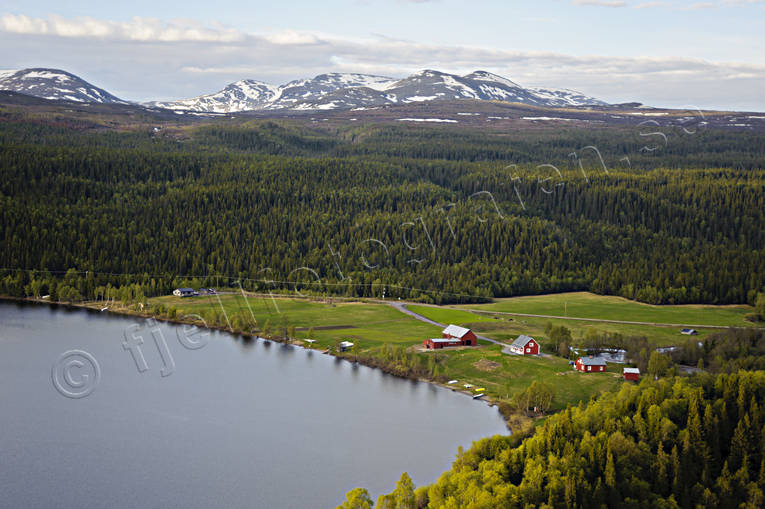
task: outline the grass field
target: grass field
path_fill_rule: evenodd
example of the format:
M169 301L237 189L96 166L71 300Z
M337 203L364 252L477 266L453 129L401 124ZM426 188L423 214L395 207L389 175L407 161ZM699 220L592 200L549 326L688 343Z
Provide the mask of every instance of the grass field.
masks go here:
M620 297L596 295L588 292L573 292L567 293L499 299L492 303L487 304L456 306L460 308L517 313L614 320L632 321L686 325L752 326L743 319L744 315L753 311L752 307L743 305L737 306L684 305L672 306L656 306L632 301Z
M193 298L159 297L149 302L159 302L168 307L173 306L185 314L192 313L202 314L204 310L219 309L221 304L229 317L239 312L242 316L249 316L250 308L261 330L269 320L273 330L285 323L300 328L315 327L312 339L316 339L321 346L327 347L335 343L335 339L357 341L362 350L378 346L384 342L407 345L420 344L425 338L441 336L439 328L414 319L387 305L352 302L330 303L300 299L280 298L273 299L257 297L245 299L239 295L226 294L219 296L220 304L215 296L202 296ZM308 338L308 330L303 330L296 333L298 339ZM316 327L349 327L330 330L316 330Z
M500 341L511 342L521 334L529 335L538 339L544 350L546 340L545 327L548 322L556 326L564 326L571 330L573 339L584 337L590 329L602 333L617 333L627 336L645 337L651 340L658 346L668 346L675 345L686 337L680 334L678 328L582 321L517 316L480 314L462 310L413 305L408 305L409 309L421 315L441 323L452 323L468 327L480 334ZM702 338L715 331L712 329L699 329L697 338Z
M462 311L449 308L445 308L430 306L412 305L405 306L410 310L437 322L445 324L452 324L461 325L470 324L478 322L494 322L495 319L488 315L478 314L468 311Z
M742 317L753 310L748 306L653 306L631 301L618 297L602 296L584 292L569 293L501 299L489 304L475 304L443 308L429 306L411 305L407 306L410 310L441 323L452 323L468 327L481 334L502 341L511 341L521 334L531 335L539 340L543 350L547 339L544 331L547 323L564 326L571 330L574 339L584 337L590 329L602 333L617 333L627 336L646 337L658 346L669 346L677 344L686 338L680 334L681 325L752 326ZM490 311L585 318L660 323L677 323L678 327L665 327L646 325L493 314L475 313L471 310ZM703 338L716 330L699 328L697 338Z
M466 349L436 354L448 356L447 365L451 376L458 380L457 386L461 387L465 382L486 388L489 393L505 399L527 388L531 382L535 380L547 383L555 389L554 409L564 409L567 404L577 405L579 401L588 401L591 396L605 391L617 389L624 383L621 378L621 368L612 368L611 372L592 374L587 374L574 371L565 359L557 357L525 357L503 354L499 345L476 349ZM433 351L424 355L434 355Z
M315 327L311 338L318 341L316 348L323 349L332 346L339 340L348 340L358 343L361 353L369 353L386 343L408 347L418 347L427 337L440 337L441 328L417 320L385 304L353 302L330 302L300 299L251 297L246 301L241 295L222 294L218 296L202 296L191 298L167 296L150 299L149 304L160 303L168 308L174 307L182 314L198 314L204 317L224 309L230 320L236 315L251 317L248 304L261 330L269 320L273 330L286 324L301 328ZM580 374L573 372L566 361L557 357L526 358L502 354L498 345L485 345L477 348L453 349L416 354L421 356L437 355L441 362L446 376L461 381L451 388L463 390L464 383L486 388L486 393L496 400L506 399L528 387L535 380L549 383L555 390L554 409L564 408L568 404L576 405L581 400L588 401L591 395L616 388L623 382L615 373L599 374ZM519 325L512 322L479 315L470 312L423 306L409 306L439 322L483 325L488 328L501 322ZM308 338L308 330L296 332L297 340ZM351 327L323 330L317 327ZM504 329L499 335L508 334Z

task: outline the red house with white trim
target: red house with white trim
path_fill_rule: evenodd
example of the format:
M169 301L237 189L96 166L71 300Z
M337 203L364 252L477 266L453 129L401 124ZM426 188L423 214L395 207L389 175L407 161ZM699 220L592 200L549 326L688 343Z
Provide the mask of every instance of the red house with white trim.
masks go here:
M576 361L575 366L576 369L583 372L606 372L606 361L601 358L596 358L591 356L589 357L581 357Z
M532 337L525 335L521 335L510 345L510 351L517 354L522 355L539 355L539 347L538 343Z
M624 380L639 381L640 373L639 368L624 367L623 370L623 376Z
M442 331L442 338L449 338L458 339L462 342L463 346L477 346L477 336L469 329L451 324Z

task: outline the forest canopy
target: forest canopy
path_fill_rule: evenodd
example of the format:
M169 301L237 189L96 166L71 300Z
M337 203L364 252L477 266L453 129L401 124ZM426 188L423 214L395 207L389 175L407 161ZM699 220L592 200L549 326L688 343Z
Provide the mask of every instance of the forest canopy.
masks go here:
M167 292L183 277L223 276L253 289L277 288L354 296L379 296L385 287L388 296L442 303L479 301L494 297L578 290L618 295L650 303L751 303L765 288L765 176L765 135L707 130L693 136L673 131L666 146L650 152L632 129L562 129L534 132L487 133L480 130L374 124L323 132L297 122L252 121L245 125L224 124L190 128L181 137L161 136L149 129L126 132L87 132L59 126L20 121L0 123L0 278L0 293L22 296L36 277L41 292L50 293L51 279L59 279L68 269L96 274L96 286L140 284L144 293ZM94 298L87 286L81 283L81 298Z

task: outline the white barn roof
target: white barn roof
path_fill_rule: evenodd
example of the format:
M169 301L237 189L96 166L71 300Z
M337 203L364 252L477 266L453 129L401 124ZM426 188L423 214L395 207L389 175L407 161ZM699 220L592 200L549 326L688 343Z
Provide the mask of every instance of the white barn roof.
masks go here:
M461 338L471 331L466 328L451 324L445 328L442 332L450 336Z
M449 343L458 341L457 339L453 338L430 338L429 340L434 343Z
M511 346L523 348L529 341L533 341L533 338L529 336L522 334L513 342Z
M623 373L628 374L640 374L640 372L639 368L636 368L627 367L623 368Z

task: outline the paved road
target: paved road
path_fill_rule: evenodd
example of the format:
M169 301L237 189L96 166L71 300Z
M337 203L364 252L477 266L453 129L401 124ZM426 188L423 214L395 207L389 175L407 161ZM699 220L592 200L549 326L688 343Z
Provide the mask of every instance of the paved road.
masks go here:
M446 327L446 325L432 320L424 316L412 311L405 306L409 303L399 302L386 302L390 305L400 311L416 319L424 322L430 324L441 327ZM483 336L476 334L477 338L496 344L503 346L503 353L511 354L505 343Z

